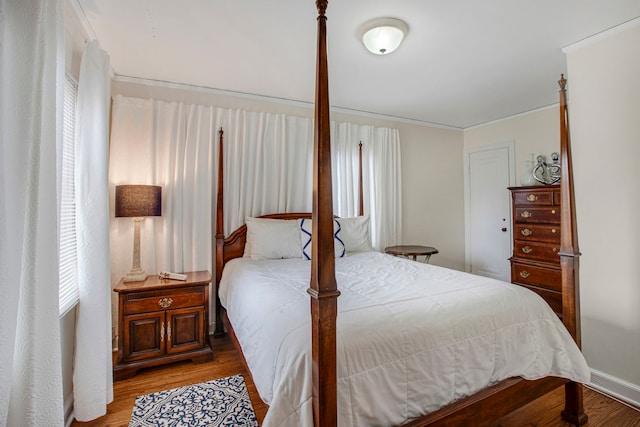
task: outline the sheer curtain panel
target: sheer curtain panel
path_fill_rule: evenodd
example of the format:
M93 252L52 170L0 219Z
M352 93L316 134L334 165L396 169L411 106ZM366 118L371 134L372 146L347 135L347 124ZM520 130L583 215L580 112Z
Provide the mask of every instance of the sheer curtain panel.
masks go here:
M4 303L0 316L0 426L63 426L63 415L60 330L58 302L57 179L57 144L61 142L63 90L64 85L63 14L63 2L56 0L0 0L0 264L0 284Z
M385 247L397 244L402 236L402 208L401 161L399 133L398 129L332 122L332 163L334 200L334 212L341 217L352 217L358 215L358 145L362 141L363 161L363 172L364 214L371 217L371 236L373 249L383 251Z
M79 304L77 309L73 385L75 418L80 421L89 421L106 414L107 404L113 400L111 325L111 297L109 251L108 137L110 91L109 76L109 59L96 40L85 44L81 60L76 113L75 181Z

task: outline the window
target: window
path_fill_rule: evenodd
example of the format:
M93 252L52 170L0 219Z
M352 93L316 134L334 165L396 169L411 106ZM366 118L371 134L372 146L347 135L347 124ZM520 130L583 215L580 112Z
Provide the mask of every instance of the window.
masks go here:
M79 295L77 275L76 211L74 183L75 167L75 120L76 110L77 84L71 77L67 76L65 81L64 94L61 170L61 194L59 220L59 313L61 317L76 305L79 299Z

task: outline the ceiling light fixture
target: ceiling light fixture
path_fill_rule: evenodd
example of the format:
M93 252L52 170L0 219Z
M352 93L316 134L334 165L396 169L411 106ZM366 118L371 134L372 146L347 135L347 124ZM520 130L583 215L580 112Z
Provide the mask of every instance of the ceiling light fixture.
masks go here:
M408 32L408 25L404 22L398 19L392 18L378 18L367 22L361 26L358 33L366 48L371 52L378 55L386 55L396 50L399 46Z

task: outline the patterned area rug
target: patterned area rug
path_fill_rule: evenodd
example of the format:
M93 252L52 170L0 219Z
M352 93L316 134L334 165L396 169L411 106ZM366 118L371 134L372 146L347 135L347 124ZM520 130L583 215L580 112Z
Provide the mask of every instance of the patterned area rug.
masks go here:
M154 393L137 397L130 420L129 427L161 426L166 427L200 427L237 426L258 427L258 425L242 375L238 375Z

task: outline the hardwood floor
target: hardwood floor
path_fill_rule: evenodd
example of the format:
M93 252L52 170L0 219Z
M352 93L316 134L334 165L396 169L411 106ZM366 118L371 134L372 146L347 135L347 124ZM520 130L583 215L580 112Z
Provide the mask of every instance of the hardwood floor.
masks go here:
M169 365L141 370L132 378L114 383L114 401L110 404L106 415L95 421L84 423L73 421L71 427L119 427L128 425L134 403L137 396L177 387L211 380L241 373L244 377L258 420L261 424L267 409L260 399L251 378L242 363L229 338L213 339L214 361L197 365L190 362L180 362ZM563 389L561 388L502 418L492 427L563 427L571 425L560 419L559 414L563 404ZM598 427L640 427L640 412L592 390L586 388L584 401L589 420L587 426Z

